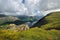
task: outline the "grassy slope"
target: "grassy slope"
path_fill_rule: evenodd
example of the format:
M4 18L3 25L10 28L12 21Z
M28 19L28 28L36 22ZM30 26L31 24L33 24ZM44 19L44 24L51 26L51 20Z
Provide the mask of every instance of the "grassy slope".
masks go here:
M60 31L59 33L60 30L44 30L47 28L53 28L51 27L56 28L60 28L60 23L59 25L60 19L59 15L60 17L60 12L55 12L57 13L51 14L49 15L39 22L37 26L42 27L40 28L32 28L28 30L24 31L14 32L17 30L0 30L0 40L60 40ZM56 25L56 26L55 27L55 25Z
M15 31L11 30L0 30L0 40L60 40L60 34L59 30L51 30L49 31L38 28L32 28L32 29L25 31L14 32L16 31L14 30Z
M46 29L56 29L60 30L60 12L56 12L54 13L53 13L49 16L45 17L45 18L47 22L45 25L41 26L41 28Z
M48 15L37 23L34 25L37 26L43 29L49 29L47 30L52 29L60 29L60 12L54 12Z

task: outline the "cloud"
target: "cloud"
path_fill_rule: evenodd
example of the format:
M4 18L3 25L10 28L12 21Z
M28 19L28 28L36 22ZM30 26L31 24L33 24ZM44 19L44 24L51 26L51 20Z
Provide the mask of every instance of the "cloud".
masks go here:
M21 2L21 0L0 0L0 10L3 15L4 13L4 12L8 14L13 14L11 13L16 14L17 12L21 12L24 11L24 6Z
M37 11L43 11L56 9L60 8L60 3L59 5L60 1L60 0L0 0L0 14L12 15L35 15L39 12ZM24 3L25 4L22 3L23 1ZM36 13L35 12L36 10ZM39 15L39 14L38 13L38 15ZM34 13L35 13L35 14L34 14Z
M40 9L43 10L48 10L59 9L60 7L60 0L44 0L46 1L42 0L41 4L40 7L41 5Z

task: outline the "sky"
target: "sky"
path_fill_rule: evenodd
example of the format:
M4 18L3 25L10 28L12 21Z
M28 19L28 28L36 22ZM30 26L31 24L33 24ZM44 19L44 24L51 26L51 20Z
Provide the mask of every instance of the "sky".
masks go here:
M60 9L60 0L0 0L0 14L11 15L15 15L15 16L20 15L24 15L33 16L38 15L41 14L39 15L43 14L44 11L52 10L56 9ZM44 12L44 14L45 14L45 13Z

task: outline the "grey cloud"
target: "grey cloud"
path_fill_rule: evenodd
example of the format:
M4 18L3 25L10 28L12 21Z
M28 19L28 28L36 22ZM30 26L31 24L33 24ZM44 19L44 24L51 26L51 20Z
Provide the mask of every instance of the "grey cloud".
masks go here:
M25 0L25 4L22 3L22 0L0 0L0 14L15 15L15 14L18 15L35 15L34 12L35 14L35 10L37 14L37 11L45 11L49 10L58 9L60 8L60 0ZM39 14L38 13L38 15L39 15Z
M60 0L42 0L40 5L40 9L43 10L48 10L59 9L60 7Z

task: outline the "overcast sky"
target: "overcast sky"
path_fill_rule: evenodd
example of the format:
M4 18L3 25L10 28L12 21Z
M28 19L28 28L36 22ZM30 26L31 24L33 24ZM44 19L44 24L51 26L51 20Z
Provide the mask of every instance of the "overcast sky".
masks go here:
M42 13L39 11L45 11L55 9L59 9L60 7L60 0L0 0L0 14L13 15L36 15Z

